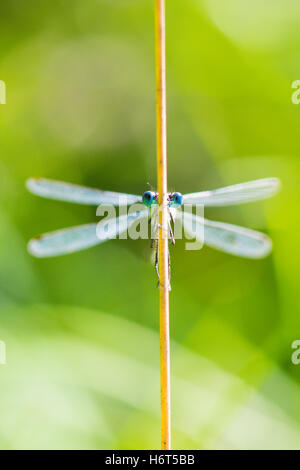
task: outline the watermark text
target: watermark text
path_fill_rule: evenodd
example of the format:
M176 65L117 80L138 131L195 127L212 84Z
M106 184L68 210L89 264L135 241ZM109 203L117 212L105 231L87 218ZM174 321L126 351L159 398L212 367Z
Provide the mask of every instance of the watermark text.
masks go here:
M5 365L6 363L6 346L5 342L0 340L0 365Z
M199 250L203 247L204 241L204 229L205 225L204 216L204 205L199 205L193 206L190 204L185 204L176 209L168 208L168 220L163 228L159 222L159 215L160 207L155 205L147 209L143 203L132 204L128 209L124 201L120 201L118 214L115 206L111 205L100 205L97 209L96 215L103 218L97 225L97 236L99 240L104 241L111 239L125 239L129 238L134 240L141 239L146 239L157 240L160 227L163 231L163 237L168 238L173 241L185 238L191 242L185 244L186 250Z
M6 85L4 81L0 80L0 104L6 104Z

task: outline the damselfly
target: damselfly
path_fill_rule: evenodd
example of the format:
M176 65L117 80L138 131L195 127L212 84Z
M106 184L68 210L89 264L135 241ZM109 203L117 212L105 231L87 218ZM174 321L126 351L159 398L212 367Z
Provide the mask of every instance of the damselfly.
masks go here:
M112 205L120 207L137 203L142 203L145 209L117 217L114 230L108 232L102 231L102 236L97 235L106 221L72 227L44 234L31 240L28 245L29 252L36 257L52 257L70 253L97 245L109 239L119 236L128 230L131 225L144 218L149 218L149 210L156 206L157 210L152 211L152 222L151 243L155 250L154 264L158 276L158 245L157 241L158 223L158 193L151 191L146 191L142 196L104 191L68 183L40 178L32 178L27 181L27 187L32 193L46 198L87 205ZM192 213L184 213L183 221L185 233L192 236L209 246L237 256L249 258L262 258L269 254L273 244L267 235L247 228L220 222L211 221ZM177 191L168 194L168 207L170 240L175 243L172 228L175 219L179 216L184 205L200 206L229 206L259 200L270 197L279 190L280 184L278 178L266 178L234 185L210 191L205 191L183 195ZM202 227L201 231L195 231L195 226Z

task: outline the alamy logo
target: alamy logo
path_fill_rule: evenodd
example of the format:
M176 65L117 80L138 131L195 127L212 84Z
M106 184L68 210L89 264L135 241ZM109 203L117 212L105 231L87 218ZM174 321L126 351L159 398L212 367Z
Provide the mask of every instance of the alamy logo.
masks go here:
M294 340L291 346L295 351L293 352L291 356L291 360L294 365L299 365L300 363L300 340Z
M6 104L6 85L4 81L0 80L0 104Z
M5 342L0 340L0 365L5 365L6 363L6 347Z
M119 216L114 205L100 205L97 209L97 216L103 217L97 225L96 233L98 238L101 242L111 239L119 238L124 239L130 238L134 240L141 239L158 240L159 218L159 205L154 205L147 210L144 204L139 203L131 205L128 210L126 197L119 200ZM184 237L191 242L185 244L186 250L199 250L203 247L204 241L204 206L199 204L195 205L195 215L193 212L193 206L190 204L184 204L180 210L173 210L168 206L168 217L167 224L163 232L163 238L169 238L174 244L176 239L182 239Z

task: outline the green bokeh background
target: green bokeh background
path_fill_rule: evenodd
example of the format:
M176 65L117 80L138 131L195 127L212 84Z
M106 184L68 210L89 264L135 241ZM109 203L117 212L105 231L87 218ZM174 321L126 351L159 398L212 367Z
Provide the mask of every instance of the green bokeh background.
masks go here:
M149 245L147 241L113 240L101 246L69 256L46 260L32 259L26 251L27 239L39 233L96 220L95 208L39 199L25 191L24 182L29 176L43 176L105 189L140 194L156 183L153 1L147 0L44 0L13 0L1 3L0 28L0 77L7 85L7 105L0 105L0 339L6 343L7 364L0 366L0 449L155 449L160 447L158 296L155 273L149 261ZM284 187L279 195L269 201L242 206L206 210L206 217L243 225L269 233L274 242L274 253L263 261L242 260L205 247L202 251L185 251L183 240L171 249L172 267L171 318L172 354L172 419L173 449L259 449L300 448L300 368L291 363L291 342L300 337L299 202L300 107L291 103L292 82L300 77L300 6L298 0L167 0L168 152L169 189L188 193L268 176L280 176Z

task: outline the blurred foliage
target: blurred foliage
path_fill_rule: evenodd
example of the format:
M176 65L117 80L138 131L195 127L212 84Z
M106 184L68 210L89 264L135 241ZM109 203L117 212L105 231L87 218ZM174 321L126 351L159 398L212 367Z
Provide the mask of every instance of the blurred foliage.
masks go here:
M153 4L150 0L92 0L67 2L63 0L12 0L1 3L0 28L0 78L7 84L7 104L0 107L0 340L7 342L7 366L0 366L0 449L79 448L156 448L160 447L158 297L154 270L148 261L149 249L147 241L115 240L96 248L59 259L33 260L26 252L26 240L38 233L96 220L94 209L39 199L27 193L23 184L29 176L43 176L116 191L141 193L156 181ZM300 336L299 265L299 136L300 108L291 103L291 83L300 76L299 2L295 0L175 0L167 1L167 28L169 189L190 192L267 176L279 176L284 184L281 194L272 200L233 208L207 210L207 217L266 231L274 241L273 255L262 261L243 260L205 248L198 252L185 251L183 241L172 248L172 282L171 303L173 447L182 449L223 448L300 448L300 368L291 364L291 342Z

